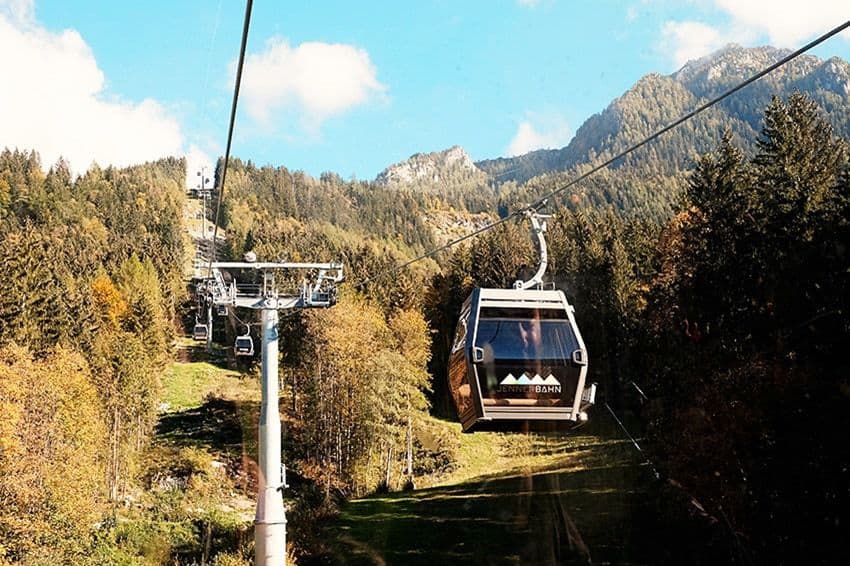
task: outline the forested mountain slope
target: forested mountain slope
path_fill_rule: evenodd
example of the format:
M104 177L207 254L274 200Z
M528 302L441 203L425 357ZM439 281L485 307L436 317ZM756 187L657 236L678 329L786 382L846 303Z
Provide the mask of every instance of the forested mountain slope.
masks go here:
M472 165L461 148L417 155L387 168L377 179L374 187L416 194L426 208L437 202L475 212L497 211L501 216L567 183L593 165L611 157L788 54L786 50L769 47L747 48L731 45L713 54L690 62L671 75L649 74L579 127L573 140L564 148L534 151L522 156L479 161ZM850 64L836 57L825 61L812 56L802 56L706 111L598 175L572 188L552 203L576 209L614 209L663 222L670 218L681 199L685 188L681 173L692 170L699 155L715 147L727 131L746 154L753 154L762 124L762 112L774 96L785 100L794 92L803 92L817 103L826 119L840 136L850 134Z
M517 157L479 161L475 164L490 175L522 182L544 173L567 170L581 164L611 157L701 103L710 99L787 55L788 51L770 47L750 48L730 45L716 53L688 63L672 75L651 74L644 77L600 113L593 116L578 128L574 138L567 146L558 150L540 150ZM785 99L795 91L804 92L823 108L837 132L846 136L850 131L850 65L837 57L824 61L812 56L801 56L651 145L637 152L618 167L632 167L643 173L671 174L692 167L694 157L716 145L724 129L729 129L738 143L751 152L760 126L761 113L774 95Z
M83 563L91 549L92 525L99 524L126 494L138 467L141 450L153 429L160 393L160 374L169 360L176 307L184 292L182 277L187 251L181 216L185 182L185 161L173 158L122 169L94 167L75 180L63 160L44 173L37 153L4 150L0 155L0 276L4 285L0 298L0 538L0 560L31 560L44 563Z

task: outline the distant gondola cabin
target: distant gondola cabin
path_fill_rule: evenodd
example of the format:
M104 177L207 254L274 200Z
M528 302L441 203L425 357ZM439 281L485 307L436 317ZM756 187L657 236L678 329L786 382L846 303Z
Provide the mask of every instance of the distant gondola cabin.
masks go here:
M238 356L254 356L254 346L252 338L250 335L243 335L236 338L234 345L234 354Z
M209 334L209 330L206 324L194 324L193 331L193 339L199 341L203 341L207 340Z

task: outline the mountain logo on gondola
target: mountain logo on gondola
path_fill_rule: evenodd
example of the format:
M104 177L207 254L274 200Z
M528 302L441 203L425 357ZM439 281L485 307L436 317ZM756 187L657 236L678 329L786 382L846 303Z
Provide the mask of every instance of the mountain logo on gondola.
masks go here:
M518 380L510 373L500 382L500 385L514 385L518 384Z
M545 379L537 373L532 378L525 372L517 379L513 374L509 373L500 383L500 385L560 385L559 381L550 373Z
M527 392L550 393L560 393L561 387L560 382L551 373L545 378L536 373L532 378L527 372L523 372L519 378L510 373L500 381L499 386L500 389L507 392Z

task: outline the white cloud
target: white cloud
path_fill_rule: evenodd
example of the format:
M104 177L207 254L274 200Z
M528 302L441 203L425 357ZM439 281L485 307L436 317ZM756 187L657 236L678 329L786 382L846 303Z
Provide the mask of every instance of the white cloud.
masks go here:
M699 22L689 21L679 22L669 21L664 24L660 45L660 49L667 54L678 68L690 60L699 58L720 48L726 44L737 40L729 35L724 35L713 27Z
M731 42L751 46L766 42L776 47L796 48L806 40L829 30L850 17L850 4L845 0L809 0L803 2L788 0L710 0L705 7L725 14L728 20L723 26L714 26L696 21L666 21L662 29L662 35L658 45L661 51L668 54L672 62L678 67L690 60L704 56ZM846 31L841 34L844 38L850 38L850 32Z
M568 124L564 118L554 113L543 114L533 113L527 113L527 119L520 122L518 126L517 131L506 150L508 156L522 155L531 151L539 149L547 149L564 147L570 141L572 134Z
M540 0L517 0L518 4L525 7L532 8L536 7L540 2Z
M192 144L186 154L186 183L188 188L194 188L200 185L200 178L199 173L204 169L204 178L209 179L205 184L206 187L211 188L213 184L213 179L215 172L215 165L209 155L197 146Z
M263 53L248 55L245 65L242 88L247 112L256 122L267 128L273 127L279 111L296 109L302 112L302 126L316 131L323 121L383 95L387 88L378 81L376 69L365 50L352 45L305 42L293 48L281 37L269 40Z
M34 12L34 0L0 0L0 17L4 17L19 26L31 25L35 21Z
M765 34L773 45L783 47L797 47L806 39L825 32L850 18L850 3L846 0L807 0L803 2L796 0L714 0L715 6L729 15L736 26L757 30Z
M104 90L105 78L91 50L79 33L73 30L52 33L36 24L32 0L0 0L0 53L4 53L3 72L9 80L0 91L0 147L16 147L20 149L36 149L41 155L43 164L48 167L63 155L77 174L86 170L93 161L121 166L181 153L183 142L180 126L159 103L149 98L137 103L108 99Z

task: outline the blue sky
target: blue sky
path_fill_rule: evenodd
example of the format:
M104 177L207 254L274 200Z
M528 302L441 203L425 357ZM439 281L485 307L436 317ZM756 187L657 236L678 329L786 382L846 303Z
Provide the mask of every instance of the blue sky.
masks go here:
M811 0L804 4L782 0L656 0L606 1L526 0L386 2L288 2L257 0L254 5L245 76L232 154L262 164L283 165L317 175L325 170L369 180L385 167L412 154L461 145L477 160L565 145L580 125L647 72L673 73L687 59L704 55L728 43L794 47L850 18L850 4L844 0ZM20 78L0 100L0 146L35 147L49 164L61 153L80 172L92 162L124 164L170 154L190 154L193 164L223 153L245 3L232 0L197 0L132 2L0 0L0 50L21 54L3 66ZM845 35L819 48L814 54L850 58L850 39Z

